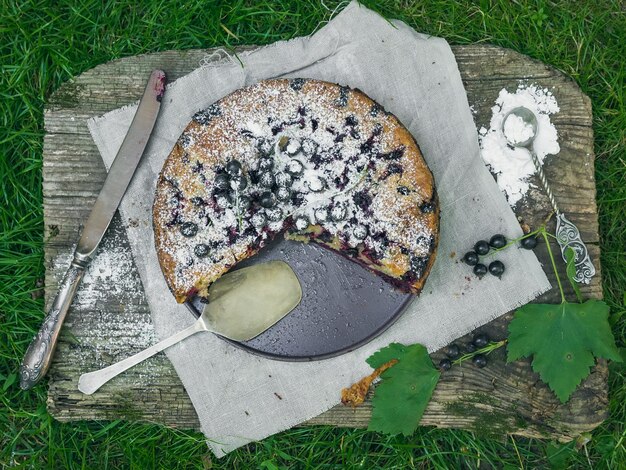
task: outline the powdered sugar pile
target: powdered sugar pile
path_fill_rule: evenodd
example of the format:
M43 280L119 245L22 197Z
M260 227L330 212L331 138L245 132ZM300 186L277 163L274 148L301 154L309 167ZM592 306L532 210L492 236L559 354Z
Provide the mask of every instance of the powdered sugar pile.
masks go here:
M523 199L531 185L529 179L536 171L530 153L525 148L515 148L508 143L502 129L504 118L515 107L526 107L536 115L538 123L537 133L534 143L534 149L538 159L542 164L547 154L555 155L560 151L556 129L550 120L550 115L559 112L559 107L553 94L547 89L532 85L520 84L514 94L505 89L501 90L495 104L492 108L492 116L489 129L482 127L479 131L479 140L482 158L496 176L498 184L505 193L511 207ZM507 122L505 131L511 142L523 142L532 135L532 129L516 116L512 116Z

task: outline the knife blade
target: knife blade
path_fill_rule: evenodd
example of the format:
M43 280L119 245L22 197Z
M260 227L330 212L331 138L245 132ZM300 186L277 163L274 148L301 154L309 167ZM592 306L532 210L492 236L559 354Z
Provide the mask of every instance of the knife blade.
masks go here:
M58 293L39 330L28 347L20 368L20 387L25 390L32 388L46 373L50 365L62 324L85 271L106 231L129 184L142 156L157 118L165 89L166 77L163 71L155 70L151 74L133 120L109 171L84 227L69 268L60 285Z

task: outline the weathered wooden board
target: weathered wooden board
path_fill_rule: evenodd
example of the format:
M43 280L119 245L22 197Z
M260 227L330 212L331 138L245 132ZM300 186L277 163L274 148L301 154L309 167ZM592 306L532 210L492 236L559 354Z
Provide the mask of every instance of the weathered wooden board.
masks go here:
M52 415L63 421L86 419L126 419L156 422L183 428L199 428L197 417L180 381L164 355L157 356L116 379L92 396L84 396L75 389L79 373L107 365L149 345L154 340L148 307L119 217L117 215L101 250L69 314L51 371L48 405ZM83 223L103 182L106 172L88 132L85 120L139 99L147 76L153 68L164 68L171 81L193 70L214 50L171 51L123 59L96 67L61 87L50 99L45 115L44 168L44 203L46 247L46 295L49 302ZM601 361L567 404L563 406L531 370L527 360L505 365L503 350L498 350L487 368L456 367L442 377L421 423L443 427L459 427L500 434L507 432L528 436L547 436L567 440L598 425L607 415L607 367ZM599 274L582 291L587 298L602 298L601 286L590 101L573 82L554 69L512 51L486 45L453 47L478 127L488 124L493 103L502 87L513 91L522 79L552 89L562 110L552 118L559 132L561 151L558 157L547 161L546 172L561 207L582 231ZM368 404L355 409L338 406L307 423L357 427L367 425L371 410ZM533 190L528 204L518 210L518 215L531 226L537 226L549 212L547 198L538 190ZM504 338L510 314L482 328L494 338ZM112 276L125 279L123 291L110 288ZM554 288L537 301L558 301L558 291ZM538 249L540 260L547 261L545 246ZM116 251L118 258L107 258L106 252Z

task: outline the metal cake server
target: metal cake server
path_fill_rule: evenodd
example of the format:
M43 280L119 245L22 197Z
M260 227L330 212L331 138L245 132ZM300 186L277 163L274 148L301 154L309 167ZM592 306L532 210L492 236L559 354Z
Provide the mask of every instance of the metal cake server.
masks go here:
M166 82L165 72L155 69L150 77L130 127L117 154L82 232L81 237L75 250L72 262L59 287L59 291L40 329L29 345L20 368L20 387L25 390L32 388L46 373L50 365L61 327L83 275L112 219L115 212L130 182L146 146L159 112Z
M226 274L213 283L209 290L209 302L205 307L201 316L191 326L136 354L105 368L81 375L78 382L78 389L85 394L92 394L104 384L121 373L173 345L196 333L204 331L215 333L237 341L247 341L264 332L290 312L300 303L302 296L301 286L296 275L288 264L278 259L265 263L252 265Z
M591 279L596 273L595 268L589 256L587 248L581 237L580 233L575 224L568 220L558 207L553 194L548 184L545 174L533 148L533 143L537 133L538 124L535 114L527 108L523 107L517 107L509 112L502 121L503 133L509 144L515 147L520 147L525 148L529 151L536 169L547 195L556 215L556 236L563 258L566 262L566 248L572 248L575 254L575 258L574 262L576 270L575 280L579 283L589 284ZM513 141L508 137L504 131L504 127L506 122L511 116L515 116L521 119L525 124L532 126L532 135L527 139L521 142Z

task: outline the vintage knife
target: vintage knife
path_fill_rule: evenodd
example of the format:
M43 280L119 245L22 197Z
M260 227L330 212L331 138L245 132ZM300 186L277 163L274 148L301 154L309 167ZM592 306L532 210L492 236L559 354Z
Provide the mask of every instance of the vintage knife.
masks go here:
M156 69L151 75L130 127L116 156L83 230L74 254L73 260L59 287L57 295L40 329L28 347L20 369L20 387L25 390L32 388L46 373L50 365L61 327L83 275L112 219L115 212L130 182L146 146L158 115L166 83L165 72Z

